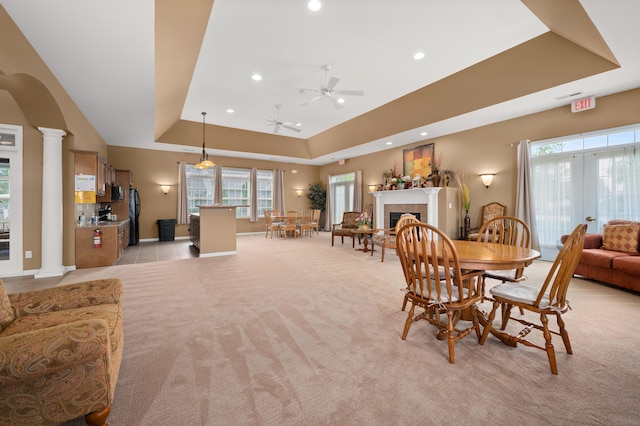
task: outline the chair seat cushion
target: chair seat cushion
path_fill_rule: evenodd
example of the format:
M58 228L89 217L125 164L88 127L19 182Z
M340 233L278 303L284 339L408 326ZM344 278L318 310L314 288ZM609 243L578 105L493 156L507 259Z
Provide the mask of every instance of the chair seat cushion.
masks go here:
M520 281L527 278L526 277L522 277L518 279L516 277L517 269L513 269L511 270L487 270L484 275L486 278L490 278L498 280L510 281L514 281L516 280Z
M612 266L613 259L617 257L627 257L631 256L627 253L602 249L583 249L580 260L580 263L589 265L595 267L610 269Z
M440 286L440 299L437 298L437 290L438 289L434 288L431 295L427 295L426 292L427 288L425 282L425 294L423 295L420 290L419 286L414 290L412 287L411 292L423 298L427 299L434 304L455 302L459 301L458 294L458 286L452 286L452 293L450 299L447 292L446 283L442 281L435 284ZM464 288L463 291L464 297L466 297L468 293L468 289Z
M535 302L540 292L539 288L534 287L521 283L508 282L492 287L490 290L491 295L516 302L533 305ZM543 298L539 307L543 309L550 306L548 296L545 295Z
M355 227L353 228L337 228L332 231L333 236L334 235L343 236L352 236L354 235L352 231L353 229L357 229Z

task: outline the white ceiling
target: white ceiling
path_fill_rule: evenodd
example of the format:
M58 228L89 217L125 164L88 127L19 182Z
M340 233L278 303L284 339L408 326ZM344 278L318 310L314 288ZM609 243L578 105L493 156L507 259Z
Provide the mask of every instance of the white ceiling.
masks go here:
M360 0L322 0L323 8L315 14L306 8L307 0L215 0L202 48L181 118L199 123L205 110L206 123L268 133L273 131L266 119L276 119L276 104L281 104L280 121L301 123L299 134L285 129L280 134L306 139L548 31L522 2L510 0L473 0L441 1L411 0L379 2ZM98 132L109 145L171 150L194 150L194 148L154 143L154 0L0 0L2 4ZM597 75L417 129L310 160L286 159L297 163L318 164L390 148L568 104L569 93L600 96L640 87L640 55L635 45L640 38L640 2L636 0L581 0L582 5L623 67ZM337 90L364 90L365 96L346 96L342 109L336 109L325 99L303 106L314 94L301 92L295 87L318 87L325 82L325 65L333 67L328 75L340 78ZM215 151L215 141L207 143L210 154L253 158L274 159L270 156ZM416 62L412 55L421 50L426 58ZM264 77L260 82L252 81L251 74L258 72ZM421 129L428 131L428 137L420 136Z

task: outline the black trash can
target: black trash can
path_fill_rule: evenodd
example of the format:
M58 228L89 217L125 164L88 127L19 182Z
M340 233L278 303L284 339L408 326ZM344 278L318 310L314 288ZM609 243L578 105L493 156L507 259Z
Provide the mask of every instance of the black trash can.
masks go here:
M176 219L165 219L163 220L158 220L159 234L159 241L174 241L175 235L175 231Z

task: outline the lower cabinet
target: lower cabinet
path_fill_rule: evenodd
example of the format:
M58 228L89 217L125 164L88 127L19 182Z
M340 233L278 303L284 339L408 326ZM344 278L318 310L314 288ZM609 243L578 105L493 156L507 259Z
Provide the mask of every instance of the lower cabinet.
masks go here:
M89 226L75 228L75 258L76 268L87 268L113 265L122 255L129 242L129 221L128 220L102 226L98 225L93 227ZM96 247L94 239L96 229L100 231L100 246Z

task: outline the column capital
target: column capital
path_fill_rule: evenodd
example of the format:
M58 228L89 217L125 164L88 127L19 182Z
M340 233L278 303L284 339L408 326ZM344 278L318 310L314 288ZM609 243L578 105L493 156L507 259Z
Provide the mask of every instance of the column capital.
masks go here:
M66 136L66 132L64 130L58 129L48 128L42 127L38 127L38 130L45 136L52 136L60 138Z

